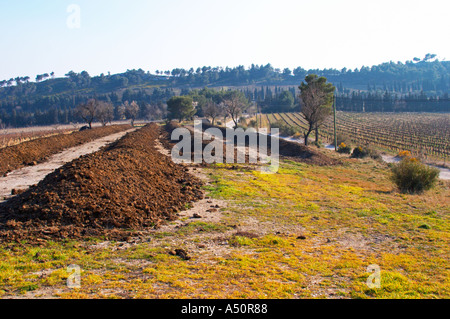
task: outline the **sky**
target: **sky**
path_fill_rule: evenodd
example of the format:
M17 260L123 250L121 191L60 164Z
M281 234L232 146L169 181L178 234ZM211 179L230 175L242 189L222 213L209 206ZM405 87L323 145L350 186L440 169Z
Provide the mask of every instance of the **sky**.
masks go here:
M393 61L405 62L416 57L422 58L428 53L435 53L441 61L450 59L450 1L446 0L375 0L221 0L0 0L0 80L20 76L30 76L33 80L37 74L54 72L59 77L72 70L76 72L86 71L92 76L110 72L114 74L124 72L128 69L142 69L153 73L157 70L211 66L229 67L272 64L275 68L295 68L300 66L306 69L341 68L357 68Z

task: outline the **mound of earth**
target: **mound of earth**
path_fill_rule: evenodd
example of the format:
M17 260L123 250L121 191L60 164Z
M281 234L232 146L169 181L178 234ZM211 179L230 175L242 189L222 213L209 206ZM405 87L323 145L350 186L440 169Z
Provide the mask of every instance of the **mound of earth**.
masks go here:
M342 163L339 160L333 159L322 153L313 149L297 143L280 139L279 140L279 155L281 156L288 157L292 160L302 162L313 165L325 166L328 165L337 165ZM270 156L271 144L271 138L267 138L268 153ZM220 128L225 137L229 128ZM215 127L208 124L203 124L204 129ZM259 137L262 134L258 134Z
M182 127L189 130L192 137L194 134L193 127L188 127L182 126L177 122L171 121L165 125L162 131L160 140L163 145L166 149L172 150L172 148L180 141L176 140L172 140L172 134L174 130ZM193 137L190 142L191 152L191 161L194 162L194 155L196 150ZM201 146L201 153L204 149L211 141L203 140ZM224 160L225 158L225 153L224 154ZM203 164L205 164L203 160Z
M12 146L0 149L0 177L7 173L25 166L39 163L44 161L51 155L61 152L65 149L86 143L99 138L130 129L131 129L131 125L115 125L103 127L93 128L92 130L78 131L68 134L60 134L48 137L36 139Z
M291 160L301 162L308 164L321 166L325 166L338 165L343 163L336 159L331 158L328 156L318 151L298 143L293 142L280 139L279 145L280 149L280 155L287 157Z
M101 236L112 239L126 239L135 231L157 227L166 221L176 219L176 213L186 207L186 204L203 198L202 182L189 174L187 168L173 163L171 159L156 150L155 141L161 134L159 125L151 124L137 131L130 133L120 140L97 152L72 161L48 176L36 186L0 205L0 239L7 241L26 239L30 241L38 239L96 237Z
M342 164L341 162L313 149L297 143L280 139L279 142L279 156L286 157L291 160L313 165L326 166ZM165 126L167 141L163 141L165 148L171 149L177 141L171 141L170 137L174 129L181 127L177 122L172 121ZM219 128L221 131L224 138L227 136L227 132L231 132L232 130L228 128L218 127L207 124L202 125L203 130L206 130L210 128ZM270 156L271 144L271 138L267 138L267 152ZM223 146L224 162L226 159L226 145ZM211 142L209 141L203 141L202 145L202 149ZM247 164L250 157L246 154L245 158ZM237 160L237 152L235 148L234 158ZM194 150L194 143L192 140L191 149ZM246 146L248 146L248 139L246 139ZM262 135L258 134L259 138Z

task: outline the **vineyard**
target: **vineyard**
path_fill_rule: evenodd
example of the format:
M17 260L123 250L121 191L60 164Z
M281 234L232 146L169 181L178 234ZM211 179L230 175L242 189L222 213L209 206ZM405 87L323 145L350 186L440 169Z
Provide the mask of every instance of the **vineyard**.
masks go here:
M402 113L357 113L337 112L337 133L348 137L355 146L368 144L381 150L396 154L402 150L408 150L413 154L427 159L448 160L450 153L450 114L420 113L422 114ZM279 120L293 127L302 134L307 129L308 125L301 113L275 113L273 114L259 114L257 118L259 127L268 127ZM331 116L320 131L321 142L333 143L333 119Z
M40 138L48 137L66 133L69 134L75 129L47 129L49 130L35 131L24 131L9 133L0 132L0 149L5 147L17 145L25 142L34 140Z

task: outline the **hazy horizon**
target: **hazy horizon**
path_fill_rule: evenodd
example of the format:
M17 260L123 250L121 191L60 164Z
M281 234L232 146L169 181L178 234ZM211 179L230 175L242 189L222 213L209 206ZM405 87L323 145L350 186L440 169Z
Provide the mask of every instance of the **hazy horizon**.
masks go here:
M226 2L201 0L185 1L178 0L158 1L134 0L131 4L121 0L109 1L74 0L54 2L47 0L27 0L13 3L0 0L0 27L5 30L2 39L0 79L7 79L19 76L30 76L32 81L39 74L54 72L58 78L71 70L77 72L86 71L91 75L123 73L128 69L142 69L146 71L198 68L204 66L229 67L272 64L277 69L301 67L306 69L343 68L353 69L393 61L405 62L415 57L422 58L428 53L435 53L440 60L446 60L450 55L450 45L445 41L450 25L450 21L446 17L450 5L447 1L430 0L425 7L420 1L368 1L364 2L353 0L336 1L326 0L312 2L287 0L276 1L243 1L231 0Z

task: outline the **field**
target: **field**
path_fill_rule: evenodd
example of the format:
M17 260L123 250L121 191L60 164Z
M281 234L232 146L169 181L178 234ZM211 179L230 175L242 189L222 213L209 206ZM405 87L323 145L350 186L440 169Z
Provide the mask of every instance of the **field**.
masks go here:
M40 126L21 128L4 128L0 129L0 149L10 146L18 145L19 144L37 139L63 134L69 134L78 130L86 124L74 123L72 124L51 125L47 126ZM130 121L114 121L110 124L115 125L126 125L130 123ZM97 128L103 125L100 123L93 123L93 128ZM136 125L141 125L146 121L135 121Z
M3 130L0 134L0 149L10 146L17 145L29 141L44 137L48 137L65 133L69 134L76 129L71 128L61 129L55 127L54 129L48 129L36 131L16 130Z
M352 141L353 146L370 145L388 153L395 155L400 151L408 150L414 155L431 161L446 162L450 156L450 114L444 114L424 113L420 114L404 113L355 113L337 112L337 132L346 136ZM285 123L295 128L301 133L307 129L307 122L300 113L278 113L274 114L258 114L258 127L268 127L277 120ZM324 125L320 132L321 142L334 143L332 116Z
M50 135L44 134L41 136L40 134L47 131L29 131L31 137L27 140L23 140L19 143L2 148L0 148L0 177L11 171L29 165L35 165L46 160L50 156L70 147L86 143L98 138L129 129L131 126L127 124L123 125L117 125L102 127L96 127L91 130L81 131L66 131L59 133L54 133Z
M296 148L297 152L318 152L318 162L303 160L307 156L282 155L280 170L275 174L260 174L249 164L180 165L172 163L168 153L172 144L164 130L155 124L128 135L108 148L76 160L51 174L38 185L0 206L0 297L5 298L247 298L450 298L450 229L448 204L450 192L450 182L441 180L435 188L420 195L400 194L389 179L388 164L368 159L358 160L321 150ZM381 285L377 288L367 286L371 264L381 268ZM79 266L81 279L79 288L67 286L72 278L71 265Z

